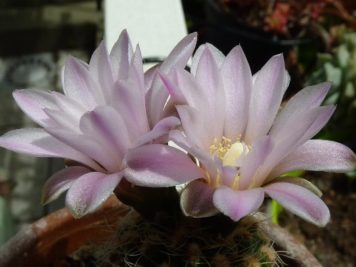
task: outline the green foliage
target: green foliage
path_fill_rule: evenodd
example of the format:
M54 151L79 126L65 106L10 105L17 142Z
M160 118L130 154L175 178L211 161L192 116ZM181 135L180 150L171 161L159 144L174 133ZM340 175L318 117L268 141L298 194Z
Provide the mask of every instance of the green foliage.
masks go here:
M307 82L307 85L315 84L325 81L331 81L333 85L332 89L326 99L325 104L337 104L337 110L333 117L325 129L319 137L330 139L345 143L350 142L354 138L352 130L356 127L356 49L356 32L349 32L344 28L340 28L337 36L339 45L333 49L332 53L322 53L318 55L318 61L315 69Z
M283 207L277 202L274 200L272 200L271 203L271 215L272 215L271 217L272 223L277 224L279 224L279 216L282 211L283 211Z
M2 197L0 197L0 246L6 242L12 235L14 231L9 206L6 199Z

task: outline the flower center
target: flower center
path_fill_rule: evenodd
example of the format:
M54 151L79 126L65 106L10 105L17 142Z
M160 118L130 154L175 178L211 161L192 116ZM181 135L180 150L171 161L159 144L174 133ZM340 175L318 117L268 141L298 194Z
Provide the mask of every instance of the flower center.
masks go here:
M239 166L239 160L241 156L244 156L248 154L251 148L243 142L240 142L240 139L233 143L230 138L222 137L222 138L219 143L218 140L213 141L215 142L210 147L210 154L219 157L222 161L224 166L232 166L236 167Z

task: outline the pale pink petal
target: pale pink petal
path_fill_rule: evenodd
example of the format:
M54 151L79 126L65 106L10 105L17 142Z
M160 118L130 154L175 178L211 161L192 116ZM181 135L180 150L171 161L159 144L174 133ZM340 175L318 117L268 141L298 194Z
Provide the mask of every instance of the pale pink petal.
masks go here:
M212 216L218 213L218 212L214 205L213 200L213 194L215 189L204 182L199 180L191 182L185 187L181 193L180 198L180 202L181 208L185 216L190 216L196 218L207 217Z
M10 131L0 137L0 146L7 149L17 152L39 157L54 157L67 158L76 161L80 162L88 166L101 171L102 168L92 160L84 154L78 151L55 138L46 132L42 129L36 128L27 128L25 129L21 129Z
M146 98L146 103L145 103L147 110L147 114L150 127L151 129L162 117L163 111L169 95L167 90L165 88L161 79L156 75L152 83L152 84L151 88L147 91Z
M45 130L62 142L89 157L97 162L107 170L111 172L114 172L121 169L121 162L116 161L114 155L109 151L105 150L101 144L96 140L89 136L85 134L80 134L67 130L60 128L48 128Z
M134 146L140 146L154 141L169 133L169 131L179 126L180 124L180 120L176 117L170 116L172 117L167 117L161 120L156 124L152 130L147 133L143 135L135 142Z
M332 106L327 106L325 107L319 107L308 110L302 113L297 114L285 122L285 126L279 130L281 131L271 133L271 137L274 141L275 145L272 151L262 167L256 178L259 182L258 185L260 185L264 182L268 181L273 178L269 175L273 168L285 157L299 146L304 143L322 128L329 119L335 108ZM270 177L265 181L266 176Z
M91 137L95 140L102 145L102 150L110 151L114 158L118 163L121 162L126 152L131 145L131 140L127 130L124 122L119 113L116 112L112 107L108 106L103 106L97 108L94 110L85 114L80 121L80 128L82 132Z
M274 120L281 103L283 96L288 84L289 77L285 69L283 55L280 54L271 58L256 75L251 94L250 106L249 107L249 115L246 133L245 134L245 138L246 142L251 144L260 137L268 133Z
M205 119L205 114L201 113L204 111L199 111L189 106L185 105L183 106L178 106L176 107L180 117L184 131L188 138L195 144L201 148L207 149L213 144L214 136L211 131L211 127L208 131L206 128Z
M161 79L155 75L153 79L151 87L148 91L146 97L146 105L150 127L152 128L160 119L162 119L163 114L165 105L169 96L167 90L165 89ZM183 69L186 65L194 50L196 42L196 34L194 33L189 35L179 42L166 59L159 67L160 72L167 74L174 69Z
M144 72L144 78L146 93L152 85L153 81L155 78L159 69L160 64L157 64L153 66Z
M181 87L177 86L178 84L178 75L176 71L172 71L170 74L170 78L169 76L162 73L158 72L158 74L163 83L164 86L167 90L168 91L171 98L175 105L180 105L187 104L187 101L181 90Z
M306 220L319 226L325 226L329 222L330 218L330 213L328 208L322 200L316 195L310 191L300 186L294 184L281 182L277 182L268 185L264 187L265 192L272 198L281 204L284 208Z
M51 124L46 124L45 128L46 127L61 127L65 129L70 130L77 132L81 132L80 131L78 123L78 119L72 116L71 115L71 114L56 110L54 110L44 109L44 111L48 116L51 120Z
M133 139L135 139L139 136L147 132L149 128L145 106L144 93L136 88L130 84L130 81L117 81L112 96L110 103L118 112L124 120L128 128Z
M191 140L186 138L181 131L177 130L172 130L169 134L169 139L171 140L177 145L181 148L186 151L197 159L199 160L200 164L204 166L204 167L208 172L210 176L215 177L217 176L217 172L218 168L220 170L222 166L221 162L217 163L211 156L208 152L200 148L195 144L192 143Z
M52 94L56 103L58 107L57 110L61 112L67 116L73 118L73 122L74 121L78 122L80 118L87 110L86 108L81 105L79 101L70 98L60 93L56 92L52 92Z
M252 147L252 149L247 155L241 162L240 174L240 178L239 189L243 190L249 188L259 185L260 179L264 179L264 175L265 174L261 173L261 168L266 160L269 156L272 150L274 145L273 140L269 136L265 136L255 143Z
M352 171L356 166L356 157L352 150L342 144L336 142L324 140L309 140L287 156L277 165L271 175L275 177L283 173L295 170L329 171L342 172Z
M29 116L32 120L41 125L45 125L49 123L47 114L43 110L44 108L57 109L57 105L55 100L52 94L48 91L41 90L37 89L23 89L14 91L13 96L17 104L21 109L24 112Z
M285 123L289 120L293 119L298 114L305 112L305 111L316 107L320 105L324 99L326 95L330 89L332 83L327 82L316 85L307 87L300 91L288 101L285 107L280 111L275 120L271 129L271 134L278 132L282 128L283 128Z
M131 64L129 70L128 77L128 81L130 81L132 85L132 89L141 91L142 97L146 91L145 86L144 78L143 61L141 51L139 45L137 45L135 51L131 60Z
M108 53L105 46L105 42L101 42L97 49L94 52L90 60L89 66L89 70L91 74L94 79L100 86L102 92L106 101L110 101L112 93L114 81L114 78L110 62Z
M275 140L276 144L276 148L273 152L273 156L269 159L274 160L275 164L292 151L312 137L322 128L329 119L336 107L330 106L326 106L324 107L320 107L307 110L305 112L296 114L296 115L285 121L283 127L280 128L278 132L276 131L271 132L271 137Z
M102 205L108 198L119 183L122 177L122 173L115 173L108 175L102 173L96 172L92 172L83 175L75 180L68 191L66 197L66 207L70 210L74 217L79 218L86 214L90 213L94 211Z
M222 66L222 74L225 97L225 112L224 135L232 140L236 139L243 134L246 126L248 114L248 105L250 98L250 94L252 87L252 76L250 68L246 58L240 46L237 46L228 54L224 63Z
M127 78L130 64L133 53L133 49L131 44L130 39L126 30L123 30L120 35L117 41L114 45L110 53L110 61L111 63L114 80Z
M224 89L223 89L221 76L219 74L219 67L217 62L216 62L212 53L208 46L206 45L204 50L199 60L199 61L195 78L199 86L201 96L204 96L205 100L205 106L203 110L199 108L199 111L208 115L210 121L214 121L214 123L209 125L213 126L209 130L215 138L220 139L223 133L223 128L225 116L224 101Z
M125 177L132 183L143 186L156 187L163 187L174 186L178 184L182 184L195 179L200 178L203 176L200 170L186 154L179 150L165 145L155 144L135 148L129 151L126 157L127 168L125 170Z
M191 33L182 39L175 47L167 57L160 67L160 71L164 73L167 73L174 68L181 68L183 69L186 65L193 52L194 51L197 40L197 34L195 33Z
M335 111L336 110L336 106L330 105L328 106L323 106L319 108L319 113L317 117L313 123L307 130L297 144L300 145L304 143L308 140L315 136L326 124L328 122Z
M312 192L319 197L323 196L322 195L322 193L319 188L309 181L303 178L283 176L284 177L274 178L272 181L272 183L283 182L287 183L291 183L305 188Z
M221 166L221 184L230 187L232 187L236 186L236 182L238 182L239 176L239 169L234 166Z
M219 67L223 64L225 57L223 53L215 47L212 45L208 43L205 44L200 46L199 47L195 53L193 59L192 58L191 72L195 77L200 59L203 53L203 52L206 48L210 50L211 55L213 56L214 60L217 64Z
M56 199L64 192L70 188L70 187L76 179L85 174L91 172L89 169L81 166L72 166L74 167L69 167L61 170L57 172L49 178L43 186L42 203L46 204Z
M95 98L96 94L92 91L96 90L96 88L93 81L90 78L88 70L84 68L82 64L78 62L79 61L72 57L66 60L64 71L64 81L63 88L65 95L74 100L82 104L86 109L91 109L97 105L97 102Z
M223 186L217 189L216 190L213 197L213 201L217 209L230 218L235 221L238 221L242 218L258 210L262 204L264 199L264 192L262 188L254 188L249 190L239 191L232 190L231 188Z
M182 103L186 103L195 108L199 110L203 110L207 109L207 101L206 95L202 94L202 90L203 90L197 83L192 75L186 71L180 71L178 70L171 75L172 79L172 83L177 85L177 89L180 90L180 91L184 98L184 102Z

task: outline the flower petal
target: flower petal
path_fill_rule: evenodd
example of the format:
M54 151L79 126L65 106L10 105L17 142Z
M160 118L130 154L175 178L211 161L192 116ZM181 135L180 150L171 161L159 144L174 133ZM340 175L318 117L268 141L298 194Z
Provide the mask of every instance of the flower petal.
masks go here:
M123 30L120 35L117 41L113 46L113 47L110 53L110 58L114 80L123 79L127 79L129 67L133 53L133 50L127 30Z
M105 46L105 42L101 42L97 49L94 52L90 60L89 66L89 70L91 74L94 79L100 86L105 100L108 102L110 101L112 93L114 81L113 74L110 62L108 53Z
M177 117L171 116L163 119L158 122L151 131L143 135L136 141L134 146L139 146L152 142L157 139L163 136L168 134L170 130L180 125L180 121Z
M194 51L197 40L197 34L195 33L191 33L182 39L175 47L167 57L160 67L160 71L164 73L167 73L174 68L179 68L183 69L186 65L193 52Z
M71 57L66 60L64 71L64 81L63 88L65 95L74 100L82 104L85 108L90 109L94 108L97 104L95 91L98 90L94 82L90 77L89 71L79 62L75 58Z
M49 178L44 185L43 189L42 202L44 205L58 198L64 191L68 190L75 180L81 176L92 171L88 170L90 169L80 166L72 166L74 167L69 167L61 170L56 173Z
M356 157L352 150L342 144L336 142L324 140L309 140L286 157L277 165L271 175L275 177L283 173L295 170L329 171L342 172L352 171L356 166Z
M179 150L165 145L155 144L135 148L129 151L126 157L127 168L125 170L125 178L136 185L154 187L166 187L178 185L195 179L203 177L201 171L186 154Z
M275 141L276 145L271 154L268 160L270 167L274 167L281 160L298 147L304 143L319 131L325 124L329 119L331 115L334 111L336 107L330 106L324 106L311 109L293 116L288 120L286 120L282 128L280 128L278 132L276 131L271 131L270 135Z
M82 153L65 144L49 134L42 129L36 128L28 128L24 129L21 129L10 131L0 137L0 146L13 151L39 157L54 157L67 158L84 164L88 166L98 170L103 170L100 166L88 157Z
M285 69L283 55L280 54L273 57L269 60L255 76L251 96L249 111L249 116L247 128L245 135L246 142L251 144L258 138L266 134L271 127L281 103L283 95L289 83L289 76Z
M208 217L217 214L218 212L214 205L213 200L213 194L216 189L203 182L199 180L196 180L191 182L185 187L181 193L180 198L180 202L181 208L185 216L190 216L196 218Z
M268 157L271 152L274 145L272 140L269 136L265 136L258 141L253 145L252 149L242 161L241 163L240 174L241 180L240 178L239 189L242 190L260 185L260 179L264 179L264 175L260 171L262 165Z
M278 132L280 128L284 127L284 124L289 120L293 118L296 114L305 112L305 110L311 109L316 107L320 105L324 99L326 95L330 89L332 83L326 82L316 85L307 87L300 91L288 101L285 107L280 111L275 120L271 129L271 132Z
M194 55L191 66L191 72L194 76L196 75L198 66L202 55L205 49L209 49L212 56L219 67L222 65L225 58L224 54L222 52L212 45L208 43L207 43L204 45L199 46Z
M264 192L262 188L256 188L248 190L240 191L235 191L228 187L219 187L215 192L213 197L213 201L215 205L221 212L235 221L239 221L243 217L249 214L254 212L262 205L264 198Z
M248 114L248 103L250 99L250 92L252 88L252 76L250 68L245 55L240 46L237 46L228 54L224 63L222 66L222 74L225 96L225 112L224 135L232 140L236 139L243 134L246 126Z
M102 145L104 149L111 152L118 164L119 165L123 158L126 152L131 145L131 141L123 120L120 115L112 107L108 106L103 106L97 108L94 110L85 114L80 121L80 128L82 132L91 137Z
M218 64L215 60L213 55L208 45L205 45L205 48L199 60L199 61L195 78L199 86L201 97L205 98L205 106L199 107L199 111L204 114L207 114L210 120L214 121L214 127L211 127L210 130L215 138L220 139L223 133L223 128L225 116L224 101L225 101L224 96L223 87Z
M130 80L125 81L117 81L115 85L115 90L113 91L112 98L110 102L111 104L118 112L125 121L125 124L129 130L130 136L134 139L143 134L147 132L149 128L145 106L144 92L138 88L131 84Z
M44 109L44 111L52 121L51 124L46 124L45 128L46 127L61 127L64 129L71 130L79 133L80 131L78 123L78 119L74 117L67 113L61 111L55 110Z
M183 104L188 104L193 107L199 110L206 110L207 97L202 92L203 89L199 86L192 75L186 71L181 71L177 70L172 72L171 76L171 80L173 84L177 86L176 89L181 93L175 92L177 95L180 94L182 95L181 99ZM170 90L168 90L174 97L175 94L172 94ZM175 104L179 104L178 100Z
M296 149L296 148L304 143L323 127L328 120L335 109L333 106L323 106L304 111L306 112L297 114L285 122L285 126L278 131L280 132L272 132L270 135L275 144L270 154L257 174L256 180L259 181L257 185L261 186L263 184L270 181L274 178L270 174L274 167L290 153Z
M182 123L182 126L188 138L195 144L201 148L206 150L210 147L214 140L214 136L211 131L206 131L205 116L202 112L197 110L194 108L187 105L179 106L176 107Z
M217 176L217 171L221 169L222 165L221 161L216 162L210 155L209 153L204 150L200 148L195 144L192 144L189 139L186 138L181 131L177 130L172 130L169 134L169 139L170 139L177 145L181 148L189 153L198 160L200 164L204 166L204 167L208 172L210 176L215 177Z
M83 175L75 180L68 191L66 197L66 207L70 210L74 217L79 218L86 214L90 213L94 211L102 205L112 193L121 180L122 176L122 173L116 173L108 175L102 173L96 172L92 172Z
M162 80L156 75L153 80L151 88L147 91L146 98L146 103L145 103L147 110L147 114L150 127L151 129L162 117L163 111L168 99L169 94L168 93L163 84Z
M23 89L14 91L13 96L17 104L21 109L24 112L29 116L32 120L41 125L46 125L48 122L48 118L47 114L43 110L44 108L57 109L57 105L55 100L52 94L48 91L41 90L37 89Z
M121 163L116 160L114 155L109 151L105 150L101 144L90 136L85 134L80 134L67 130L60 128L48 128L45 130L62 142L89 157L97 162L107 170L111 172L114 172L120 169Z
M52 94L57 105L57 110L62 113L66 115L68 118L72 118L72 121L78 122L80 118L87 110L76 100L70 98L60 93L56 92L52 92ZM48 125L43 126L47 128Z
M158 121L162 119L163 114L166 103L169 95L162 82L161 78L155 75L153 79L151 87L148 91L146 95L146 105L150 127L152 128ZM172 51L163 63L159 67L159 71L162 73L167 74L174 69L184 69L190 57L194 50L196 42L196 35L197 34L193 33L182 39Z
M187 101L181 90L181 87L177 86L178 84L178 76L177 72L173 70L170 74L170 77L169 77L163 73L158 72L158 74L164 86L167 90L168 91L171 98L176 105L182 105L187 104Z
M264 187L265 192L272 198L278 202L284 207L291 212L310 222L315 224L319 226L325 226L329 222L330 218L330 213L328 208L322 200L318 196L306 189L300 186L294 184L282 182L275 182L277 183L272 183Z
M276 178L272 180L272 183L281 182L291 183L305 188L312 192L319 197L323 196L322 195L322 193L319 188L309 181L303 178L283 176L283 177Z
M315 120L300 139L297 144L301 145L316 135L326 124L330 119L334 112L335 112L336 106L332 105L328 105L330 106L323 106L318 109L319 110L318 115Z

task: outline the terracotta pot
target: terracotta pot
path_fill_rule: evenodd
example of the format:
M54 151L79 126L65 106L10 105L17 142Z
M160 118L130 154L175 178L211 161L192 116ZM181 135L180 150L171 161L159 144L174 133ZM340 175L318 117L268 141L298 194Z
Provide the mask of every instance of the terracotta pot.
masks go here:
M63 266L63 261L67 255L71 254L84 244L100 244L112 236L115 227L118 219L123 216L129 211L128 207L120 203L116 197L112 197L96 212L79 219L74 219L67 209L62 209L51 214L35 222L22 230L6 243L0 250L0 267L41 266Z
M74 219L67 209L62 209L47 216L39 220L21 231L0 249L0 266L5 267L38 266L44 267L49 266L64 266L66 256L69 255L85 244L100 244L111 238L117 226L117 222L120 218L128 213L129 208L118 201L116 197L112 197L96 212L79 219ZM288 264L288 266L315 267L321 266L309 251L301 244L296 241L287 231L276 225L271 225L265 222L262 227L280 248L288 253L294 260L284 259Z

